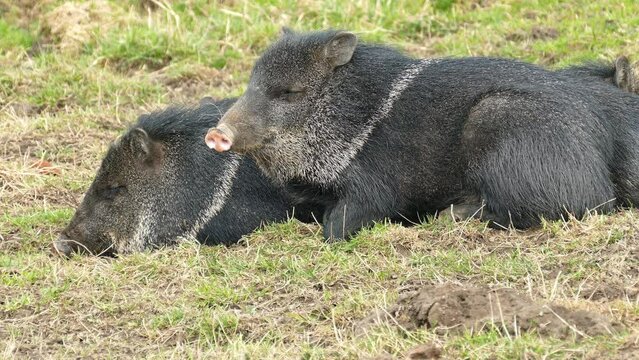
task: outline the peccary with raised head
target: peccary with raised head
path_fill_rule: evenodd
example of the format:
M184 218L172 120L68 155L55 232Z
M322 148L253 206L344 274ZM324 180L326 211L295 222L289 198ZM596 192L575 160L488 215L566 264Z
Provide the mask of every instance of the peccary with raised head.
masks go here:
M244 159L236 154L212 154L201 140L208 128L215 125L225 110L232 104L233 100L217 102L205 100L197 108L172 107L163 111L141 116L137 122L110 147L95 178L73 218L54 245L57 252L67 255L79 250L95 254L106 254L135 252L174 244L181 237L192 237L205 244L228 244L233 243L265 222L282 221L294 213L290 200L282 190L271 184L250 159ZM295 213L308 221L310 214L301 210Z
M590 210L608 211L617 206L637 204L639 199L639 96L623 91L608 81L585 81L574 74L550 71L524 62L493 58L412 59L384 46L358 43L356 36L348 32L328 31L297 34L287 31L256 62L246 91L206 137L207 144L219 151L233 150L251 155L268 176L283 184L299 200L313 199L326 207L323 218L324 234L327 239L348 237L364 226L383 219L413 222L452 206L457 217L477 216L496 226L530 227L540 223L541 218L558 219L569 214L580 217Z

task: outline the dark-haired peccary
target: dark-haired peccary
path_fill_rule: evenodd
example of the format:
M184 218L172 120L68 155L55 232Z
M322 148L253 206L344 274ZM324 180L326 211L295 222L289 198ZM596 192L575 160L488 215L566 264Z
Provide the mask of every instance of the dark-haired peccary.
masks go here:
M169 108L163 111L141 116L135 125L110 147L95 178L73 218L54 245L57 251L67 256L78 249L95 254L126 253L145 250L173 244L181 237L192 237L205 244L228 244L233 243L265 222L282 221L294 213L291 203L283 191L271 184L250 159L244 159L235 154L222 154L211 156L211 152L201 141L208 128L215 125L225 110L232 104L232 100L217 102L205 98L197 108ZM308 219L309 213L295 213Z
M296 34L289 31L267 49L255 65L246 91L206 137L207 145L219 151L233 150L251 155L268 176L287 185L290 192L299 200L311 199L322 202L326 208L323 218L325 238L344 238L375 221L386 219L414 222L422 220L423 216L454 206L456 217L478 216L496 226L530 227L540 223L540 218L557 219L569 214L580 217L593 208L606 212L618 205L639 204L639 96L623 91L607 81L584 81L579 76L546 70L530 64L506 59L472 57L468 58L412 59L384 46L359 44L355 35L348 32L330 31Z

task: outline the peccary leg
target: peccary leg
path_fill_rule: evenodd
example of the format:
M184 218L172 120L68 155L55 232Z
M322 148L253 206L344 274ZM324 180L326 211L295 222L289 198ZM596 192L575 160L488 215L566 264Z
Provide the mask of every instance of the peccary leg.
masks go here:
M506 217L501 217L491 211L486 207L486 203L483 201L477 201L477 202L457 204L454 204L438 212L438 218L451 219L454 221L464 221L471 218L480 219L480 220L489 222L489 226L493 228L502 229L506 228L512 225L510 219Z
M445 209L439 211L438 216L440 218L446 218L451 219L455 221L462 221L467 219L472 218L482 219L484 209L484 205L480 203L475 203L471 204L454 204Z
M325 240L330 242L349 238L362 228L371 226L376 221L381 221L387 218L391 218L397 214L393 211L397 208L394 189L394 185L382 182L379 178L372 178L363 173L360 173L351 177L351 184L345 185L341 193L347 195L336 201L334 205L325 210L323 220L323 229Z
M325 212L323 222L323 229L324 237L327 242L331 242L343 240L349 238L362 228L369 227L376 221L382 220L388 215L360 201L341 200L331 210Z

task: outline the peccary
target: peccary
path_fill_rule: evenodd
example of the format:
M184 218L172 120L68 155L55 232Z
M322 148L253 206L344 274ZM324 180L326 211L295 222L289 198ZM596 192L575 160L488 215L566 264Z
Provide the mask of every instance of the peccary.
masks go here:
M263 176L252 160L242 158L235 154L222 154L213 156L201 140L208 128L215 125L223 113L235 100L214 101L205 98L197 108L172 107L163 111L141 116L137 122L110 147L95 178L73 218L54 245L58 252L68 255L77 250L98 254L128 253L174 244L178 238L190 236L205 244L232 244L264 222L282 221L294 213L306 221L311 215L303 209L296 212L282 189L276 187Z
M364 226L383 219L415 222L452 205L460 217L477 216L495 226L529 227L539 224L542 218L558 219L569 214L580 217L590 210L609 211L618 206L637 204L639 196L639 96L626 92L604 81L588 81L514 60L476 57L466 58L412 59L384 46L358 43L356 36L348 32L330 31L297 34L288 31L256 61L246 91L205 138L207 144L219 151L230 150L250 154L269 177L285 185L298 200L309 199L322 202L326 209L323 218L324 234L327 239L347 238Z

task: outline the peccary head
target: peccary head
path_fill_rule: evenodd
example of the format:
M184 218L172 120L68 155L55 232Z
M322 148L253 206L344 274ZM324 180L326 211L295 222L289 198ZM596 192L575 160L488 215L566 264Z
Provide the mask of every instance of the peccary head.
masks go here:
M213 103L193 110L189 109L171 108L164 111L142 116L134 126L111 145L91 185L70 223L62 232L54 247L60 253L67 255L75 251L96 254L109 254L134 252L172 244L180 236L196 236L203 225L202 214L218 210L224 203L239 164L239 156L231 154L211 156L210 151L200 140L206 131L220 117L223 110Z
M340 167L340 153L348 152L348 143L357 130L355 125L345 122L344 105L351 100L341 96L343 86L348 86L348 68L357 46L357 37L350 32L330 31L301 34L285 31L280 39L268 48L254 66L246 91L222 119L216 128L211 129L206 137L206 145L221 152L231 150L252 155L263 170L274 179L283 182L292 178L301 178L311 181L320 182L333 180Z
M72 250L83 250L94 254L114 252L120 250L142 247L143 244L132 244L131 242L140 241L145 226L143 216L138 210L140 204L148 202L153 196L148 190L153 188L152 183L156 181L161 173L166 154L163 145L152 140L144 129L136 127L130 130L111 146L94 180L70 224L63 232L56 246L61 252L68 253Z

